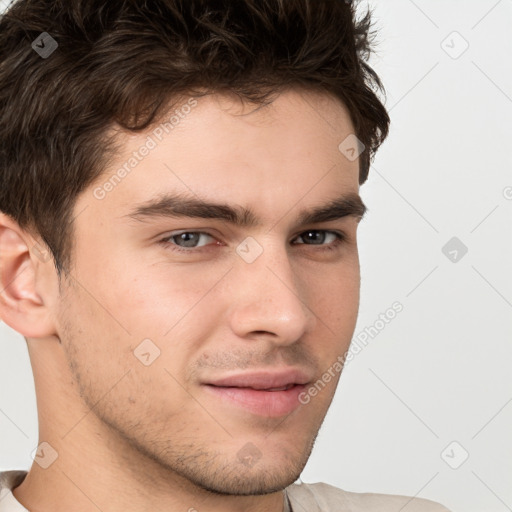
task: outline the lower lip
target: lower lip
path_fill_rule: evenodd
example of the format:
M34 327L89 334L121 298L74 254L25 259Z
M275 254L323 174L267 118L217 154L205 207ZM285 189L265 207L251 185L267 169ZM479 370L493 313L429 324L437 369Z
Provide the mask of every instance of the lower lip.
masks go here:
M295 385L288 390L276 391L257 390L252 388L222 387L210 385L203 385L210 392L223 399L230 402L234 405L240 407L260 416L273 417L281 417L289 414L301 405L299 398L300 393L305 389L305 385Z

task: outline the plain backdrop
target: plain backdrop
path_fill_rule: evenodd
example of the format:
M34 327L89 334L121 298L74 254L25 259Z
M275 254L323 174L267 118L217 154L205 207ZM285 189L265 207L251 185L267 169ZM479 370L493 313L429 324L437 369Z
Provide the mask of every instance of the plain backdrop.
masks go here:
M359 231L362 278L360 317L353 337L367 340L354 348L355 357L346 365L334 400L302 477L305 482L323 481L351 491L415 495L441 502L454 512L503 512L512 510L512 383L510 368L512 358L512 160L509 152L512 142L512 0L373 0L369 4L374 11L377 51L370 61L386 85L386 105L392 118L390 135L378 154L360 194L370 210ZM37 442L37 420L32 375L24 339L0 322L0 469L28 468ZM384 325L378 318L398 302L404 308Z

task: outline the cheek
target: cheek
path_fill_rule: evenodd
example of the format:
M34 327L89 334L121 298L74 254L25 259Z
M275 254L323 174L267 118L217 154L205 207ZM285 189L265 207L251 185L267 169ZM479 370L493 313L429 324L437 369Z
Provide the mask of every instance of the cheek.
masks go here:
M155 264L133 261L124 265L124 272L116 277L115 286L110 287L106 299L116 313L119 321L123 323L134 337L143 339L147 337L168 338L187 327L198 328L197 317L201 318L200 324L206 324L208 320L204 313L216 308L212 298L215 294L215 288L229 269L226 264L208 265L195 264L179 265L163 260Z
M214 287L226 272L226 268L214 268L171 265L165 262L152 264L119 253L108 260L110 264L102 266L101 272L93 272L94 266L89 263L80 266L80 280L67 294L62 310L63 320L69 327L65 344L80 377L90 382L90 386L98 390L129 370L135 375L141 371L140 379L156 378L155 385L168 385L171 378L165 370L169 370L180 382L184 382L186 369L219 321L219 302ZM159 377L154 373L160 368ZM147 368L143 363L151 363Z
M89 388L89 394L93 394L99 400L102 391L111 386L127 372L143 366L134 352L144 339L157 339L159 333L152 329L151 319L145 319L144 311L139 308L134 294L126 293L118 296L118 283L122 283L123 276L106 272L102 269L97 276L86 275L82 270L79 281L69 288L63 298L59 312L59 322L62 327L61 332L62 345L77 380L81 385ZM103 279L108 275L109 280Z
M154 418L160 415L160 422L165 423L192 406L187 401L186 385L181 370L188 358L186 339L173 339L170 334L166 339L152 334L151 325L141 329L148 335L144 339L134 333L127 334L111 316L86 294L77 293L72 297L68 296L66 306L59 320L63 326L61 340L72 374L72 378L86 404L104 419L112 419L117 424L129 428L132 421L136 424L142 417ZM115 315L116 311L110 310L111 315Z
M317 286L311 286L311 281L308 294L309 302L305 302L317 316L316 333L311 337L314 341L320 338L324 341L314 349L325 364L332 362L339 355L345 353L350 344L356 325L359 308L360 290L360 281L359 266L355 264L334 270L325 274L322 279L316 281Z
M334 266L329 269L323 269L315 278L311 277L305 277L308 291L312 307L316 306L319 312L327 317L339 327L339 323L347 322L350 323L357 315L359 306L360 286L360 272L358 260L352 257L349 261L345 261L343 265Z

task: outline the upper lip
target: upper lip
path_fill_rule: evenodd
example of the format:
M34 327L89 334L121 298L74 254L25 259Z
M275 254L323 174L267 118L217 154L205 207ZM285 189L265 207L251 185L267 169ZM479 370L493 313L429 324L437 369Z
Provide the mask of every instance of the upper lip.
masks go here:
M288 368L277 370L264 370L234 374L206 382L205 384L223 387L238 387L258 389L270 389L283 387L292 384L298 384L300 385L307 384L311 379L307 372L300 369Z

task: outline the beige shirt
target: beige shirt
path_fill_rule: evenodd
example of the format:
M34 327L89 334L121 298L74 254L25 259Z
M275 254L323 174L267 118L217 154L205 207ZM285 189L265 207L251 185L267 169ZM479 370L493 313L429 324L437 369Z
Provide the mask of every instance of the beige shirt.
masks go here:
M402 496L366 493L356 493L348 492L324 483L304 484L293 484L285 489L285 512L451 512L441 505L429 500ZM16 499L12 493L13 489L21 484L27 473L26 471L14 470L0 473L0 512L29 512Z

